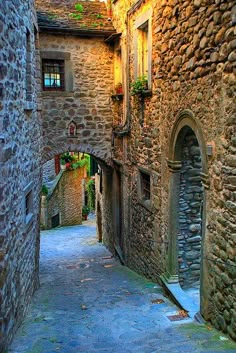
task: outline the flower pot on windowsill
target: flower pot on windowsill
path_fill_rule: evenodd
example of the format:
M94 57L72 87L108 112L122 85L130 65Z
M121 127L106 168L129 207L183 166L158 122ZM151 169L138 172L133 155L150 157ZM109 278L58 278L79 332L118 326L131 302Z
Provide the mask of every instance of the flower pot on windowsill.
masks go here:
M121 83L118 83L115 87L115 93L116 95L120 95L123 94L123 88Z

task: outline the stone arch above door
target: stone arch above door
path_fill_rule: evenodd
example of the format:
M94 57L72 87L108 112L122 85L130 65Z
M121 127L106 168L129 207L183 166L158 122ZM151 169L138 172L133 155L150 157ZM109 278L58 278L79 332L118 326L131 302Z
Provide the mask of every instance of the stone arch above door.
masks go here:
M177 167L180 160L180 156L178 153L178 143L180 139L181 130L185 127L189 127L193 131L197 138L201 152L202 165L202 169L203 173L207 175L208 171L207 163L206 144L204 136L202 130L203 130L200 123L194 116L192 111L187 109L180 112L174 125L170 138L169 142L168 165L171 167L172 164Z

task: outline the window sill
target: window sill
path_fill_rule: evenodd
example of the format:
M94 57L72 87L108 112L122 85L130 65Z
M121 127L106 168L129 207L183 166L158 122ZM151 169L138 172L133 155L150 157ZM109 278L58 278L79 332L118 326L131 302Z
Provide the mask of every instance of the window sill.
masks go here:
M150 89L146 90L145 90L140 94L144 97L148 97L152 96L152 90Z
M120 94L115 94L111 95L112 100L115 101L122 101L124 96L122 93Z
M25 220L25 228L28 229L33 222L33 213L28 213L30 214L26 215Z
M140 205L141 205L150 212L152 212L151 200L145 200L140 198L139 201L138 199Z
M74 91L42 91L42 97L69 97L74 96Z

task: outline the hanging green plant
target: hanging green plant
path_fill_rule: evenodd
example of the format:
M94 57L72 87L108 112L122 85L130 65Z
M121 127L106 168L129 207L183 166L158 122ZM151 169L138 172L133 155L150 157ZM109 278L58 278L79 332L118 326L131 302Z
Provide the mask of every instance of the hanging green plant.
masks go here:
M130 90L131 95L136 95L141 94L148 89L148 81L146 76L144 74L143 76L137 77L137 79L133 82L131 84L131 92Z

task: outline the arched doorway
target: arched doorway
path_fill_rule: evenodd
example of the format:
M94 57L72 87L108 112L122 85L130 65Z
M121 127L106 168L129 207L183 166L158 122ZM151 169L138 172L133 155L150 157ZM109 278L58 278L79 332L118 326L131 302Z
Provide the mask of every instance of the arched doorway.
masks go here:
M205 191L208 186L207 181L207 164L206 147L201 127L194 117L191 111L187 110L182 112L179 116L171 134L168 164L170 172L169 213L168 252L167 271L164 277L170 291L172 291L170 284L173 284L174 291L179 298L176 298L183 307L188 300L187 295L184 300L185 293L190 294L193 306L188 310L198 312L200 308L199 298L203 296L204 268L203 262L204 254L204 240L206 217L206 193Z

